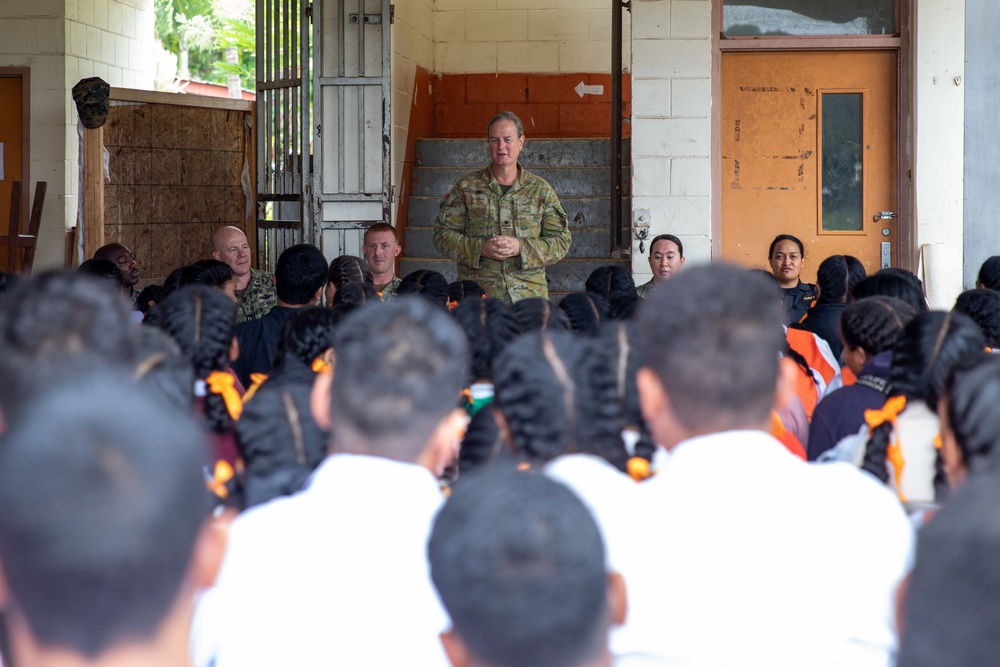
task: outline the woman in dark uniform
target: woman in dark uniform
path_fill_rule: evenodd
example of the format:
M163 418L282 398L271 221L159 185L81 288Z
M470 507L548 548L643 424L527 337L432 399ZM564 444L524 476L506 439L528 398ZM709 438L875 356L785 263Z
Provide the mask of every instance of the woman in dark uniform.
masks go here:
M797 323L807 312L818 296L814 285L801 282L800 275L804 260L804 245L797 237L786 234L782 234L775 237L769 248L769 260L772 272L783 293L786 315L785 324Z

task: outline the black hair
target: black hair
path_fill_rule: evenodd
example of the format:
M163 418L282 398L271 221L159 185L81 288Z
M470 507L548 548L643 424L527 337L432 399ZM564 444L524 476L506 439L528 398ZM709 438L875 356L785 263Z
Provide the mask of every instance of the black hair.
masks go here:
M177 290L180 286L181 275L186 267L182 266L174 269L168 274L163 283L164 295L165 297Z
M330 262L326 280L335 287L338 291L349 283L355 282L373 285L373 278L370 267L364 260L358 257L349 255L341 255Z
M494 404L490 403L481 408L471 419L464 435L459 452L458 465L461 479L473 471L499 464L509 464L512 460L508 450L505 446L494 415L495 409Z
M319 249L309 244L298 244L285 249L278 258L274 272L277 298L284 303L291 305L300 305L309 304L327 281L327 267L325 258Z
M402 279L396 291L397 295L417 294L431 302L447 308L448 290L448 281L440 272L423 269L419 269L409 274Z
M381 303L382 300L378 291L371 284L356 282L349 282L337 288L336 292L332 301L332 306L338 306L344 304L349 304L355 306L361 306L371 303Z
M555 306L548 299L536 297L519 300L513 304L512 309L514 315L522 332L537 331L570 331L570 323L564 311Z
M625 321L631 320L642 303L643 299L637 295L618 294L613 296L609 302L609 317L612 320Z
M462 328L468 338L470 353L470 368L469 381L491 380L493 375L492 368L494 359L504 347L521 333L516 319L508 306L497 298L469 299L460 302L453 312L456 321Z
M568 294L559 302L559 308L566 314L572 330L579 334L593 336L597 334L602 323L609 319L610 308L606 299L599 295L585 292Z
M630 272L620 265L607 265L594 270L587 279L585 285L585 292L599 295L609 302L613 297L620 295L630 295L637 296L637 291Z
M769 247L768 256L769 259L773 257L777 245L783 241L790 241L796 244L799 249L800 254L804 257L805 255L804 245L802 241L793 235L787 234L779 234L774 238Z
M109 260L105 259L89 259L81 263L77 270L79 273L92 276L105 281L117 290L121 291L122 281L122 273L118 266Z
M885 296L897 298L911 305L917 313L927 312L929 308L923 293L922 285L919 279L911 273L900 269L884 269L860 281L851 292L851 296L854 301L873 296Z
M447 290L447 299L449 303L458 303L468 298L483 298L485 295L485 291L478 282L470 280L463 280L461 281L455 281L449 284Z
M4 296L8 290L18 282L20 278L17 274L13 274L0 271L0 297Z
M192 389L195 380L193 366L174 339L164 331L156 327L143 325L138 328L136 362L132 371L132 380L145 390L160 403L169 404L177 409L190 411L194 409Z
M655 244L661 241L668 241L672 242L677 246L680 257L683 258L684 254L683 244L679 237L672 234L660 234L653 238L649 246L652 253Z
M148 314L151 309L165 298L166 293L163 287L159 285L152 284L144 288L139 293L136 300L136 306L138 310L144 314Z
M339 324L335 344L337 355L336 380L333 384L331 402L332 442L338 451L372 454L409 462L416 460L441 421L458 403L468 366L468 347L464 333L445 310L416 297L400 296L377 308L362 308L352 313Z
M0 554L5 580L34 637L42 646L68 650L92 660L118 646L154 640L179 598L200 531L211 509L202 474L206 459L206 442L191 413L158 403L132 384L126 374L68 374L62 383L50 385L9 421L0 446Z
M862 299L846 306L841 316L840 323L841 334L848 347L852 349L860 348L871 356L892 348L906 325L916 316L916 311L907 303L896 298L876 296Z
M312 383L272 382L269 378L245 405L236 428L245 465L244 490L246 506L251 507L281 496L290 495L300 490L311 473L325 459L327 452L327 435L313 419L310 406Z
M644 363L667 389L673 411L680 423L690 430L727 429L767 421L773 402L778 370L778 358L787 343L781 327L784 310L773 280L730 264L713 263L687 269L660 286L639 312L638 326Z
M948 421L965 463L971 473L975 474L995 469L994 452L1000 432L1000 410L996 409L1000 401L1000 356L984 353L974 355L952 374L945 393Z
M595 657L606 647L610 617L602 536L587 508L568 488L545 477L506 470L492 470L457 484L452 495L437 517L427 546L431 576L456 632L475 659L497 667L572 667Z
M649 432L641 410L636 380L637 373L642 364L638 338L634 324L630 322L611 322L602 326L599 338L599 347L602 352L609 355L610 369L614 376L618 406L621 414L622 427L636 429L640 436L635 447L635 455L651 461L656 449L656 445Z
M226 371L229 366L229 355L234 334L235 304L223 293L205 285L193 284L180 288L171 294L151 312L147 320L152 325L161 328L175 340L193 365L196 380L204 381L213 371ZM222 433L230 431L232 427L232 419L221 395L209 391L204 397L204 413L207 424L213 432Z
M1000 292L988 289L974 289L961 293L954 304L954 311L966 314L979 326L983 333L988 346L992 348L1000 347Z
M182 268L178 286L195 283L204 284L220 289L233 279L234 275L232 268L224 262L213 259L200 260L189 266Z
M817 304L833 303L846 303L855 285L862 280L867 277L863 264L855 257L847 255L833 255L823 260L820 264L817 271L817 283L820 293Z
M67 270L41 273L19 281L0 302L0 407L6 415L17 410L18 402L28 399L34 390L47 387L75 369L127 366L134 361L136 326L132 321L127 300L121 296L120 290L110 290L98 279Z
M609 355L601 353L599 344L593 339L579 337L567 332L525 334L507 346L494 362L495 404L506 420L514 449L521 458L531 463L545 463L563 454L586 453L603 458L622 471L626 471L628 455L621 437L622 417Z
M951 374L957 366L985 350L985 341L979 327L963 313L931 311L916 316L904 328L893 348L893 359L890 374L891 394L922 401L933 411L937 409L937 403L945 388ZM892 430L892 423L888 421L871 430L865 452L863 468L884 482L889 481L886 467L886 452Z
M996 291L1000 291L1000 256L992 256L983 262L977 276L977 281L983 288Z
M336 326L341 317L338 311L319 307L308 307L296 310L282 325L268 382L275 381L290 371L296 378L307 379L310 386L314 377L312 366L315 359L334 346ZM298 369L309 372L298 373Z

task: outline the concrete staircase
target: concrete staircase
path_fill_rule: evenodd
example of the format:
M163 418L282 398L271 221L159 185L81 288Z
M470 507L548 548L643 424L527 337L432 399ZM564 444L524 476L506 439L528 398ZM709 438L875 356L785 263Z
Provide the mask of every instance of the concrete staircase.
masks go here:
M630 258L610 259L610 141L606 139L532 139L527 141L520 159L522 166L551 183L568 214L573 238L567 258L547 269L550 296L558 298L562 294L582 290L587 276L598 267L614 263L630 269ZM417 165L414 170L401 270L402 276L420 268L441 271L451 282L456 276L455 262L437 253L432 241L433 225L441 202L458 178L468 172L485 167L489 160L485 139L433 139L417 141ZM626 141L623 177L623 207L624 243L629 246L631 213L628 145Z

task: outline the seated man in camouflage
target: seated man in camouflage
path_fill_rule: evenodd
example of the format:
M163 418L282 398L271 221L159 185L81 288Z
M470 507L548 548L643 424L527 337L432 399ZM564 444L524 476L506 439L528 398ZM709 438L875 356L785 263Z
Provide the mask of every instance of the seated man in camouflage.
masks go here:
M394 275L395 261L402 249L399 243L399 234L395 227L385 222L378 222L367 228L364 234L363 254L372 272L373 284L383 301L396 296L396 291L402 280Z
M110 261L118 267L120 274L122 293L134 303L137 299L139 292L135 287L139 280L140 273L136 258L128 247L119 243L110 243L98 248L95 252L93 259Z
M277 298L273 274L251 268L251 254L246 236L239 228L229 226L218 229L213 237L213 248L212 257L229 265L236 279L236 325L245 321L259 319L269 312L276 304Z
M470 173L460 179L442 203L435 223L433 242L438 251L458 262L457 279L478 281L489 296L512 302L531 297L548 297L545 267L556 263L567 254L571 241L567 215L553 189L545 180L524 170L517 161L524 144L523 126L519 118L511 112L502 112L491 120L488 129L491 164L483 170Z

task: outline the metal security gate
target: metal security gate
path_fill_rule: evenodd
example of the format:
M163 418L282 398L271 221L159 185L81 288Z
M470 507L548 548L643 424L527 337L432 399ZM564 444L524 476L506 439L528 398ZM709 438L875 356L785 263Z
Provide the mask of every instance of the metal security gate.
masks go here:
M315 0L313 15L315 29L314 99L316 124L315 185L312 239L329 259L344 254L361 255L364 229L372 223L390 220L391 186L390 137L390 27L392 10L389 0Z
M315 241L311 238L311 227L303 222L311 219L310 186L312 127L309 89L311 53L309 14L311 10L309 0L256 0L257 60L257 131L258 135L257 196L258 257L262 269L272 270L280 252L293 244Z

